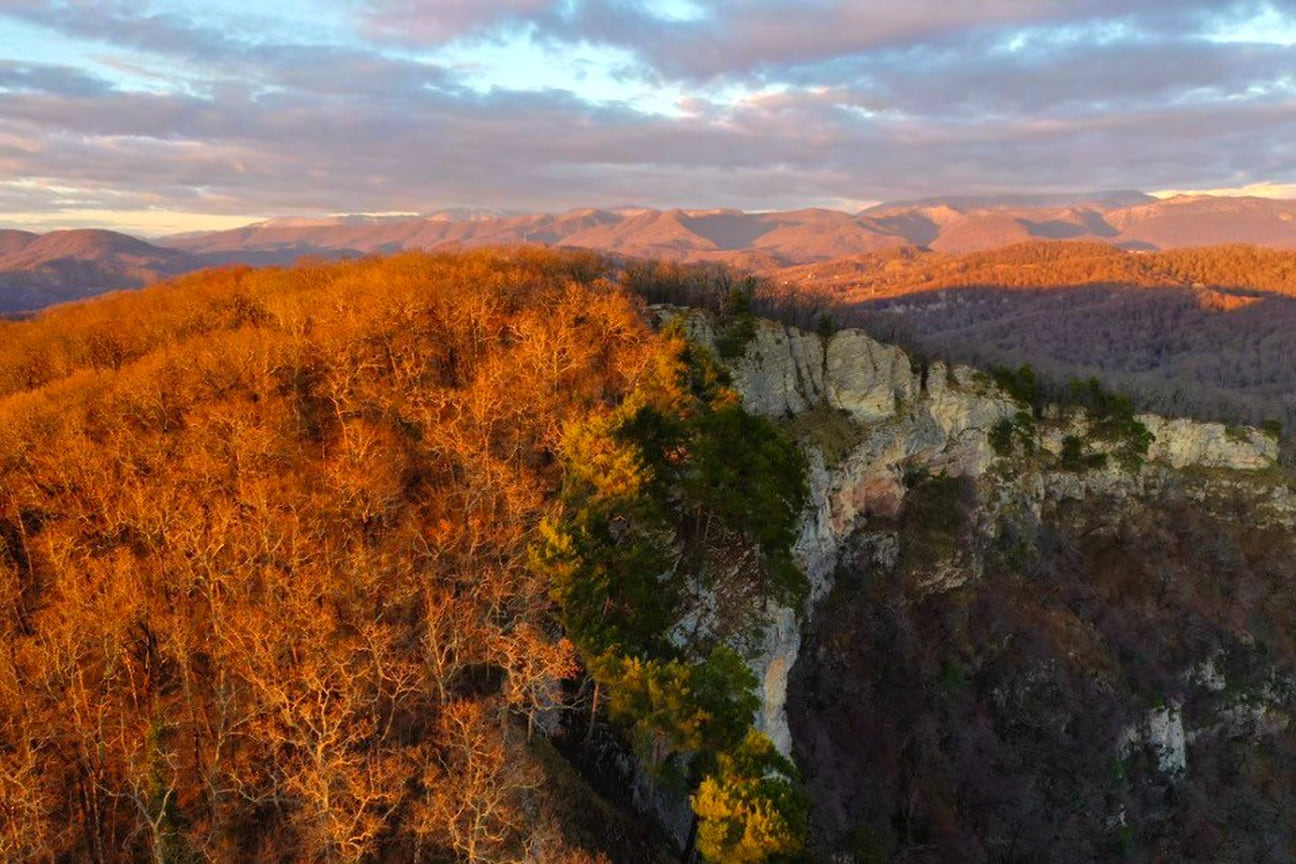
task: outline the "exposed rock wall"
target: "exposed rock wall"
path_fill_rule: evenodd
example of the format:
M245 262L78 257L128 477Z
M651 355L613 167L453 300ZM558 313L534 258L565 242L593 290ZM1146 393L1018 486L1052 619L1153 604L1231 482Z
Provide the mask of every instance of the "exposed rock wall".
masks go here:
M1173 778L1181 775L1187 770L1187 739L1184 726L1182 705L1174 703L1150 709L1138 724L1127 727L1122 733L1118 751L1121 757L1126 758L1139 746L1149 746L1157 759L1157 766L1162 773Z
M1153 436L1146 467L1136 475L1112 467L1079 474L1050 470L1038 463L1027 473L1008 471L1001 478L985 480L998 461L989 436L996 423L1014 416L1021 407L974 369L937 363L925 369L916 368L901 349L879 343L862 332L848 329L826 337L759 320L744 355L728 363L747 410L779 421L815 411L841 411L859 431L859 439L836 464L828 465L820 448L806 441L810 497L794 552L811 585L809 609L829 594L843 546L873 518L890 519L900 512L906 493L906 475L916 472L966 477L990 485L989 505L1023 506L1037 517L1048 501L1080 500L1095 495L1130 496L1162 482L1163 469L1201 468L1255 471L1272 467L1278 458L1276 442L1258 430L1139 415ZM783 753L792 752L785 706L789 674L799 656L805 610L767 608L763 641L747 647L749 659L762 684L763 705L757 722ZM708 313L664 307L657 310L662 319L682 317L688 338L713 350L716 346L715 320ZM1058 454L1065 435L1085 432L1083 420L1058 416L1041 426L1038 443L1042 454ZM924 590L947 590L967 580L966 567L931 573ZM1279 494L1274 510L1296 510L1291 494ZM1147 735L1158 738L1166 724L1159 718L1147 721Z
M1260 827L1247 813L1290 806L1296 798L1263 780L1271 772L1290 777L1296 671L1262 642L1291 624L1280 603L1253 604L1296 577L1283 562L1296 524L1296 486L1277 464L1277 442L1259 430L1146 415L1137 416L1153 437L1141 468L1125 471L1115 458L1087 471L1062 470L1063 442L1070 435L1103 452L1081 412L1046 411L1034 434L1035 453L999 457L991 443L991 430L1023 409L981 374L965 366L916 368L902 352L852 330L822 337L761 321L744 356L730 365L747 408L804 433L806 418L827 413L848 419L852 433L839 448L803 433L811 494L794 552L812 584L807 610L768 609L764 639L747 655L764 689L759 723L780 749L802 760L812 790L819 854L839 854L847 834L866 857L896 855L903 847L956 850L968 860L997 860L1015 846L1023 859L1246 860L1293 833ZM967 537L918 567L901 552L915 543L906 503L925 478L960 478L974 496ZM932 802L953 782L972 803L956 818ZM688 329L705 342L712 340L711 319L692 314ZM967 620L968 614L1003 616L1016 623ZM1193 661L1191 643L1219 646ZM850 747L879 750L876 756L852 757ZM1130 587L1121 571L1144 574ZM791 724L787 699L800 700ZM1014 633L1032 641L1015 648Z
M747 409L784 425L803 445L810 493L793 551L811 586L805 608L726 606L722 588L704 590L680 630L723 639L742 652L761 684L758 727L801 765L810 796L814 853L825 860L1259 861L1276 843L1296 850L1296 827L1281 821L1296 802L1296 642L1288 637L1296 609L1296 482L1277 463L1277 442L1258 430L1139 414L1152 439L1141 466L1129 469L1081 412L1047 408L1036 422L1021 420L1022 406L971 367L913 364L903 352L851 330L824 337L760 320L742 356L725 361ZM661 306L657 316L679 322L693 341L716 351L717 324L707 313ZM990 442L1006 420L1030 438L1001 456ZM1082 471L1062 456L1068 435L1083 440L1085 454L1106 453ZM684 829L685 801L655 807L677 835Z
M1234 429L1219 423L1205 423L1176 418L1170 419L1145 414L1138 417L1153 435L1153 442L1149 450L1149 459L1166 463L1177 469L1191 466L1240 470L1260 470L1271 466L1278 460L1278 444L1277 439L1257 429L1249 427Z

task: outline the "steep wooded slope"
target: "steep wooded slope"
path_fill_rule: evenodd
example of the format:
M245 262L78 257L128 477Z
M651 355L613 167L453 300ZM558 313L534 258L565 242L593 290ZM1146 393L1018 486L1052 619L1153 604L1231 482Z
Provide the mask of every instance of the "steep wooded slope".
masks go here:
M575 672L573 648L554 631L548 585L528 572L526 550L538 521L553 507L562 470L556 455L567 424L616 404L670 354L624 293L591 284L602 264L579 256L521 253L516 256L413 257L328 268L211 274L5 326L0 424L0 852L4 860L493 860L543 848L546 860L569 860L542 769L516 720L557 697L556 682Z
M589 726L683 791L686 820L697 814L697 849L716 862L741 845L762 857L802 847L806 817L793 767L754 726L755 684L738 654L716 634L680 639L671 630L719 579L743 602L795 594L802 581L788 550L803 493L799 450L769 423L746 413L715 364L672 333L655 333L612 262L589 254L521 249L208 273L3 325L0 355L0 857L7 861L590 861L600 854L650 861L661 851L642 821L601 801L539 734L579 754ZM753 821L763 831L754 846L742 838Z

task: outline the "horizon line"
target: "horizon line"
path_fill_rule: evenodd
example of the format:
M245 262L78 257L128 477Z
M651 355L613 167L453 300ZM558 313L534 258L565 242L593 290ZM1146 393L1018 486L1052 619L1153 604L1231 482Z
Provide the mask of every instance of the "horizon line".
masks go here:
M720 206L657 206L644 204L578 205L560 209L491 207L467 205L446 205L420 212L401 210L320 212L285 215L200 213L165 210L119 211L91 210L69 210L44 213L0 214L0 229L42 234L81 230L106 230L148 240L191 234L204 234L284 223L304 223L299 227L315 227L309 224L352 218L396 221L433 218L447 214L447 221L461 221L448 214L458 210L492 215L485 218L506 218L528 216L558 216L584 210L613 213L628 211L703 213L726 212L757 215L819 209L856 216L873 208L891 206L937 206L943 201L966 199L1056 199L1074 197L1076 206L1086 203L1084 198L1139 193L1161 202L1179 198L1245 198L1296 202L1296 183L1278 184L1266 182L1244 186L1207 189L1169 189L1146 191L1132 188L1091 191L1012 191L981 193L953 193L886 200L880 199L851 201L849 206L827 206L823 203L781 208L748 208ZM993 208L1068 206L1063 204L991 203L982 206Z

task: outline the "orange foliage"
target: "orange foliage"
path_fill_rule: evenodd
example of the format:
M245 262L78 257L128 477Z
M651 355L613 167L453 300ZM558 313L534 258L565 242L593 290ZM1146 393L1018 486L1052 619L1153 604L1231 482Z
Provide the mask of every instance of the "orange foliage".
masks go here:
M616 404L677 350L646 327L636 300L600 276L602 261L587 255L521 249L441 255L418 254L288 270L220 270L6 324L0 362L0 856L7 860L384 860L497 860L525 855L539 791L522 730L505 718L532 718L555 699L554 680L575 672L571 645L558 639L549 616L548 587L526 573L524 550L560 481L556 449L564 426Z
M954 288L980 287L1036 289L1040 288L1115 285L1154 288L1186 288L1194 285L1231 290L1264 291L1291 296L1296 295L1296 252L1237 245L1150 252L1128 251L1105 243L1036 241L980 252L957 254L931 252L910 247L780 270L778 280L786 289L799 287L811 293L829 289L839 300L856 301Z

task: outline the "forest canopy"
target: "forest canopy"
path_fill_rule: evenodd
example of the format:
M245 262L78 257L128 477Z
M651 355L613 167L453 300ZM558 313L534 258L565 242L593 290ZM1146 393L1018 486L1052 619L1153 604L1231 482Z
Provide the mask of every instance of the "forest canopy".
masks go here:
M756 798L739 770L767 746L750 728L753 684L735 654L719 644L680 648L665 632L671 585L652 586L667 548L687 558L681 572L715 573L739 546L760 593L793 598L801 583L786 551L804 491L796 448L768 424L744 414L719 372L676 334L653 332L642 304L607 260L588 254L520 249L397 257L283 269L214 271L5 324L0 377L0 854L5 861L585 861L609 851L576 842L530 738L538 718L568 704L588 669L606 690L605 706L636 740L670 742L657 754L706 788L706 806L740 831L744 812L779 827L769 851L796 849L805 826L793 772ZM742 469L746 444L779 481L777 489ZM614 577L643 596L605 593ZM609 553L605 561L579 555L593 546Z

